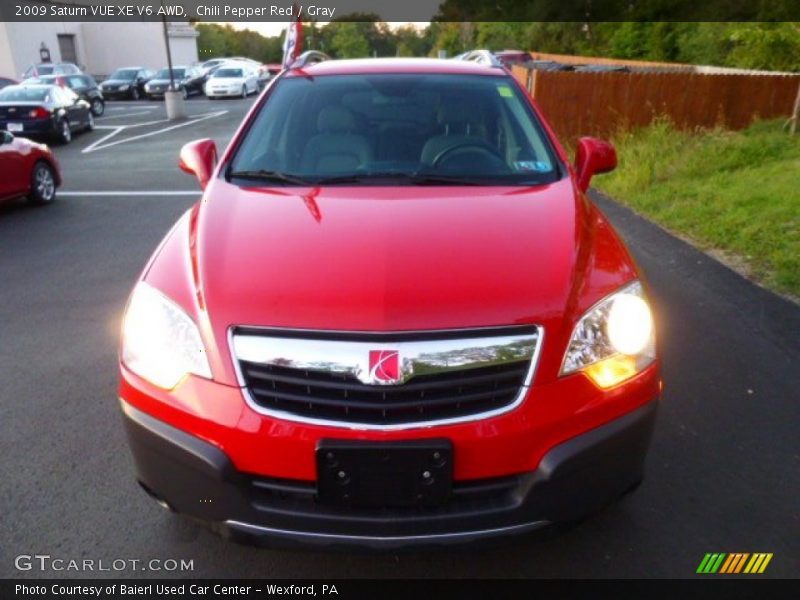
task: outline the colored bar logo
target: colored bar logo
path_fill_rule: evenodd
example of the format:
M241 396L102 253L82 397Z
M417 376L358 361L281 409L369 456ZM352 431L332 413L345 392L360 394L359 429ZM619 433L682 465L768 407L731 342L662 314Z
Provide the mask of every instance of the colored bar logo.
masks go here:
M696 573L701 574L760 574L765 572L767 566L773 557L773 553L706 553L703 559L697 569Z

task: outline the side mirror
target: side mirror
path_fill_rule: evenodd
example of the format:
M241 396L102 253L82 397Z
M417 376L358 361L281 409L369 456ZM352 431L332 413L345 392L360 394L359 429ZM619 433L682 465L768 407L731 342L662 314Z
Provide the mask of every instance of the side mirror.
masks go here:
M3 130L4 131L0 131L0 145L9 144L13 142L14 138L13 134L7 131Z
M179 168L185 172L196 176L200 185L201 189L205 189L216 166L217 160L217 151L216 146L213 140L206 138L187 143L182 147L179 157Z
M580 190L584 192L588 189L591 180L594 175L609 172L615 169L617 165L617 157L615 149L610 143L592 137L582 137L578 142L575 161L575 168L577 176L577 184Z

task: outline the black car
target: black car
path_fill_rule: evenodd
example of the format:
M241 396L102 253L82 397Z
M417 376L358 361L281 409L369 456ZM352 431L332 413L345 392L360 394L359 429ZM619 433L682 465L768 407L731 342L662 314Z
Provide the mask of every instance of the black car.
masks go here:
M126 67L115 70L106 80L101 83L100 88L105 97L111 99L128 99L137 100L145 95L145 84L152 79L155 74L154 71L141 67Z
M186 98L195 93L202 94L206 76L199 67L175 66L172 71L175 87L183 93L183 97ZM158 71L154 77L144 86L144 91L148 98L152 99L163 97L170 85L170 73L169 68L165 68Z
M74 92L84 100L90 104L91 110L95 117L104 114L105 104L104 97L97 83L91 76L83 74L73 74L71 75L55 75L41 76L27 80L22 83L36 83L50 85L56 85L68 88Z
M21 84L6 87L0 90L0 130L6 130L22 137L47 137L54 138L65 144L71 142L73 131L90 130L94 129L94 118L89 103L68 88L56 85L34 84Z

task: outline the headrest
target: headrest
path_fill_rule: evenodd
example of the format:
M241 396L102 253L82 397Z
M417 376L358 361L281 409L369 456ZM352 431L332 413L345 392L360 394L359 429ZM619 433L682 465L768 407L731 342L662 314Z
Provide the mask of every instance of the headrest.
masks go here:
M351 111L345 108L336 106L322 108L317 118L317 128L319 132L329 133L332 132L348 132L355 129L355 118Z
M462 124L474 120L470 110L470 106L466 102L459 100L451 100L440 105L437 112L437 122L441 125L447 125Z

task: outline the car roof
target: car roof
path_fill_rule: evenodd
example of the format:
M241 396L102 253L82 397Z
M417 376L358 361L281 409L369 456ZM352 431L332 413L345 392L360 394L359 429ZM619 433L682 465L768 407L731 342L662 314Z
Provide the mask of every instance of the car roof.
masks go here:
M3 89L18 88L45 88L49 89L54 88L60 88L60 86L55 85L51 84L41 83L27 83L23 82L23 83L16 84L8 86Z
M307 66L302 69L293 69L288 72L286 76L321 75L332 75L378 73L461 74L507 75L507 72L502 69L485 65L472 61L464 61L448 59L420 58L370 58L363 59L329 60Z

